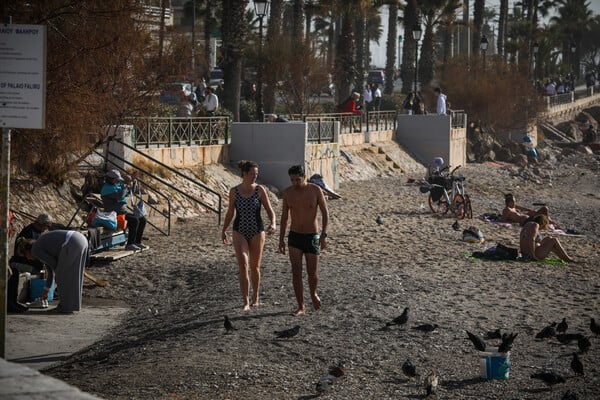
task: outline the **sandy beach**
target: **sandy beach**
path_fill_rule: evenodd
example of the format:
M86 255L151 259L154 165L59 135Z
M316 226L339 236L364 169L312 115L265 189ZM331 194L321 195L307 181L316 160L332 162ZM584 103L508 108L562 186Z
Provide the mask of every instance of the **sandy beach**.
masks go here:
M98 342L44 372L106 399L309 399L316 395L315 385L333 363L344 362L347 373L320 397L328 399L399 399L424 398L425 392L420 379L433 370L439 375L438 399L560 399L568 389L576 391L581 399L596 399L600 388L600 338L589 331L590 317L600 321L600 226L600 175L597 157L572 154L556 164L540 165L538 171L488 164L470 164L462 168L476 215L503 209L503 193L514 192L520 204L528 206L537 201L549 204L551 216L563 226L581 232L583 236L557 236L578 262L570 265L472 260L465 256L500 243L517 247L519 229L488 224L478 219L460 221L461 231L452 229L453 217L431 214L426 197L410 179L423 178L422 172L384 173L360 153L354 153L354 163L342 162L341 199L328 201L330 214L329 245L321 257L319 293L324 305L318 313L309 308L306 316L295 318L290 315L295 308L289 260L277 252L277 235L267 237L264 253L259 307L242 313L233 247L221 244L215 215L180 219L168 239L148 229L150 250L104 265L94 265L89 272L110 281L106 288L86 284L83 298L123 300L132 308L122 323ZM510 378L504 382L479 379L479 357L464 330L482 335L494 329L518 333L510 358ZM591 341L590 351L580 355L586 375L576 377L570 368L571 354L578 351L576 343L563 345L555 339L535 340L535 334L549 323L564 318L569 322L568 332L585 334ZM568 378L551 390L530 375L548 368ZM466 243L461 240L463 227L476 225L485 235L486 243ZM406 307L410 307L410 318L405 326L383 327ZM290 328L300 324L300 333L292 339L277 339L272 331ZM407 358L413 361L421 378L407 378L400 367ZM428 334L410 328L427 322L440 325ZM226 335L222 324L226 314L237 329ZM279 218L282 204L273 195L273 205ZM490 349L498 345L498 340L487 340Z

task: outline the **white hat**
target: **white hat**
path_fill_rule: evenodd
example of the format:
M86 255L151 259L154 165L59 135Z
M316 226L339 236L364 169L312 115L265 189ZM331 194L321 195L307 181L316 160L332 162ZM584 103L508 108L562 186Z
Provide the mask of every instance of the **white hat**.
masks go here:
M107 177L112 179L116 179L120 181L123 181L123 179L119 171L115 169L108 171L106 175Z

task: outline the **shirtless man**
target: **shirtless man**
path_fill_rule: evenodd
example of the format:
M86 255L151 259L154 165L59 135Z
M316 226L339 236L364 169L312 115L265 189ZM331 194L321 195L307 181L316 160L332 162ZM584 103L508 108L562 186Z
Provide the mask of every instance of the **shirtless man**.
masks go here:
M557 238L548 237L542 238L539 232L547 227L549 220L545 215L540 214L534 217L530 221L525 223L520 234L520 250L523 257L532 260L543 260L552 252L556 254L561 260L568 262L576 261L568 255Z
M303 273L303 255L306 260L309 287L313 308L318 311L321 306L321 301L317 294L318 272L318 266L320 250L325 249L327 245L328 210L324 195L320 187L314 184L307 182L303 165L294 165L288 171L292 185L283 192L283 200L279 248L280 254L285 254L285 235L288 224L288 217L291 217L290 230L288 237L288 244L289 256L292 268L292 277L294 291L298 305L297 309L292 315L297 316L305 314L302 277ZM321 213L322 228L320 236L318 230L317 213L319 209Z
M505 194L505 203L506 205L502 212L501 218L501 222L505 222L518 223L522 226L531 218L537 215L544 215L549 218L549 209L545 205L536 211L517 205L513 194ZM558 228L558 224L551 220L550 223L556 228Z

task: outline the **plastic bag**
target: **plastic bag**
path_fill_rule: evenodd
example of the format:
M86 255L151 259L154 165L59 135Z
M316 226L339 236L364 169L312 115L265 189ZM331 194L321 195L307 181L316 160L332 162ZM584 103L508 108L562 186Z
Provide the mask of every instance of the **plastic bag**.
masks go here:
M133 206L133 215L137 218L145 217L147 214L147 212L144 201L140 198L139 197L139 201L135 204Z
M91 223L90 227L102 227L113 230L117 230L117 213L114 211L109 212L97 211Z

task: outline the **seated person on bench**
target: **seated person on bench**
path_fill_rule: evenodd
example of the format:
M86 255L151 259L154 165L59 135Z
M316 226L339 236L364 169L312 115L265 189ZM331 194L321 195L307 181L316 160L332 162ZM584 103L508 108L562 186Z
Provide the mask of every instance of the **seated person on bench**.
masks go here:
M101 195L103 203L103 207L106 212L114 211L118 214L124 214L127 221L128 235L126 250L142 250L147 249L150 247L141 243L146 223L146 217L136 217L127 211L127 197L131 191L131 187L135 182L131 178L126 183L118 170L110 170L106 175L106 180L101 190Z
M548 207L544 206L537 210L528 209L528 208L517 205L513 194L505 194L505 207L502 212L500 221L502 222L517 223L522 226L532 218L538 215L545 215L549 219L549 211ZM549 220L549 222L554 228L558 229L558 225L556 222Z

